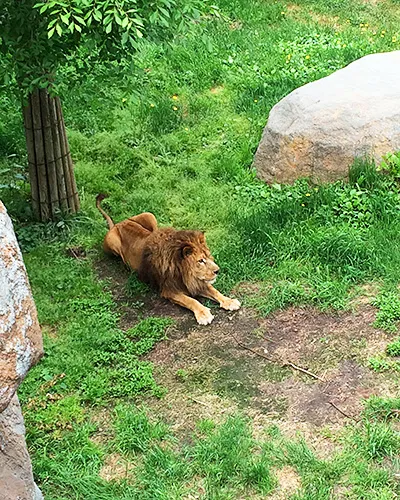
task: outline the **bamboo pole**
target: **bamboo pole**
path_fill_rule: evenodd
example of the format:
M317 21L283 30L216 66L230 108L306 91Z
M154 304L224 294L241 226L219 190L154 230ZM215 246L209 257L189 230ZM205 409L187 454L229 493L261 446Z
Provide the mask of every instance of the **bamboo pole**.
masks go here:
M78 193L75 176L74 171L74 167L70 150L68 140L66 133L66 128L64 118L60 101L58 97L57 98L59 106L60 116L61 121L60 125L63 131L65 143L65 147L67 152L67 157L73 195L75 208L75 212L79 211L80 207L80 203Z
M57 117L59 128L60 144L64 175L67 195L68 206L71 212L75 213L79 207L75 207L75 200L72 180L71 177L70 163L68 159L69 153L68 145L64 123L62 113L60 101L58 97L54 98L56 103ZM72 172L72 178L73 176L73 170Z
M42 124L43 139L45 159L49 192L49 198L51 214L53 219L60 210L59 198L58 194L57 175L54 156L53 138L51 130L49 102L49 95L47 89L41 89L39 93L41 110Z
M39 90L35 90L31 96L33 132L36 157L36 165L38 181L38 188L41 220L44 221L49 220L50 216L49 197L49 189L47 179L47 173L45 159L45 152L44 148L42 124Z
M63 162L60 143L59 123L58 122L55 98L49 96L50 120L53 143L54 153L55 166L57 179L58 190L58 194L61 211L64 213L68 213L68 204L65 180L63 166Z
M38 179L36 167L36 157L33 132L32 111L31 102L29 96L27 105L23 106L23 112L25 133L28 158L28 165L31 194L32 206L34 215L37 220L40 220L39 191L38 193Z

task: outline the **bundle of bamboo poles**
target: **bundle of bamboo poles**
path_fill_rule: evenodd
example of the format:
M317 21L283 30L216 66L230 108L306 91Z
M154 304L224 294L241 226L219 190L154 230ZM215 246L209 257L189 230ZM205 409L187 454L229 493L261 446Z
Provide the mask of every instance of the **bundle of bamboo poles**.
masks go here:
M38 220L43 221L54 219L61 214L76 213L79 209L79 200L72 161L59 97L51 97L47 89L35 90L29 97L27 103L23 110L29 168L29 174L31 190L32 205L35 216Z

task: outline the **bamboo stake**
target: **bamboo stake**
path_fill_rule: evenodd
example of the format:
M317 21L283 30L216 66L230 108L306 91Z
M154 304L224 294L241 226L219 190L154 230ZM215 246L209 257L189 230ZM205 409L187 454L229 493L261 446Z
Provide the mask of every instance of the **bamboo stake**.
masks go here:
M38 180L36 168L36 158L34 141L33 130L31 101L29 96L27 105L23 107L23 112L25 133L28 158L28 164L31 194L33 212L36 219L40 220L39 194L38 189Z
M36 166L37 172L39 197L41 220L45 221L50 218L49 199L49 193L45 160L45 153L44 149L42 123L41 115L39 91L35 90L31 96L33 132L36 157Z
M44 147L49 193L50 208L53 219L56 214L60 209L58 192L57 177L54 155L53 138L51 130L49 103L49 97L47 89L41 89L39 93L41 110L43 133Z
M69 152L65 129L62 114L60 101L58 97L55 98L56 105L58 124L59 127L60 145L63 167L65 181L67 196L68 206L71 212L74 213L76 212L75 201L72 181L71 176L70 166L68 158Z
M75 176L74 171L74 167L70 150L68 140L66 133L66 128L60 100L58 99L60 113L61 123L62 128L65 140L65 146L67 153L67 157L71 182L72 189L74 200L75 212L79 211L80 207L80 203L77 188Z
M57 115L56 105L55 98L49 96L50 120L53 143L55 165L57 180L59 201L61 210L64 213L68 212L68 204L65 180L64 176L63 163L61 151L60 141L59 126Z

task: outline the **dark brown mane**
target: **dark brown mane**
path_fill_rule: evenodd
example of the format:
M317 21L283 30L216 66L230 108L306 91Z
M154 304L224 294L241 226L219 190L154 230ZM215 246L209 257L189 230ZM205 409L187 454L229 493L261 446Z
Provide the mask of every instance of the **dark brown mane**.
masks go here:
M142 260L138 272L139 279L149 284L160 291L181 292L195 294L202 288L203 284L193 280L190 271L190 267L184 261L184 250L191 247L195 250L199 249L208 251L205 242L203 233L199 231L177 231L171 228L158 230L155 234L148 237L143 249Z

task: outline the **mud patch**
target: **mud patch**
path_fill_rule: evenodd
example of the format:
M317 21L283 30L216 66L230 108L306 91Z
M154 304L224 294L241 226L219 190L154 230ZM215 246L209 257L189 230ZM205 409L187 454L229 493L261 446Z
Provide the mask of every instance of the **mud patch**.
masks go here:
M281 428L295 433L299 430L312 435L325 426L340 427L349 418L358 417L365 399L372 395L389 396L396 392L396 382L390 374L374 373L368 367L368 359L381 353L392 336L373 327L376 310L363 302L355 312L323 313L313 308L291 308L260 319L254 311L246 309L231 313L213 306L214 322L206 327L199 326L190 312L163 300L151 291L139 291L136 297L128 296L127 285L130 273L119 260L106 258L98 263L97 272L102 279L107 279L115 300L122 311L121 328L129 328L146 316L165 316L174 318L175 324L168 331L168 339L158 344L146 358L154 364L156 381L167 390L162 400L147 397L147 404L179 434L189 439L199 419L211 419L217 422L225 419L227 415L240 410L248 414L259 428L276 423ZM288 362L315 374L318 378L294 369Z
M187 424L193 430L193 419L200 418L220 419L221 413L225 415L241 409L263 428L276 422L282 428L314 434L317 428L342 426L348 418L358 417L365 399L372 395L388 395L395 392L395 383L388 375L375 373L367 368L368 357L374 354L374 345L378 350L390 340L390 335L371 326L375 316L374 308L368 306L354 313L326 314L313 309L291 308L261 320L250 310L246 309L230 315L224 312L209 327L200 327L192 323L182 331L178 322L168 340L157 345L147 358L155 363L157 379L168 391L163 401L154 403L157 409L170 421L175 421L183 433ZM308 375L285 365L289 361L316 374L323 380L316 380Z

